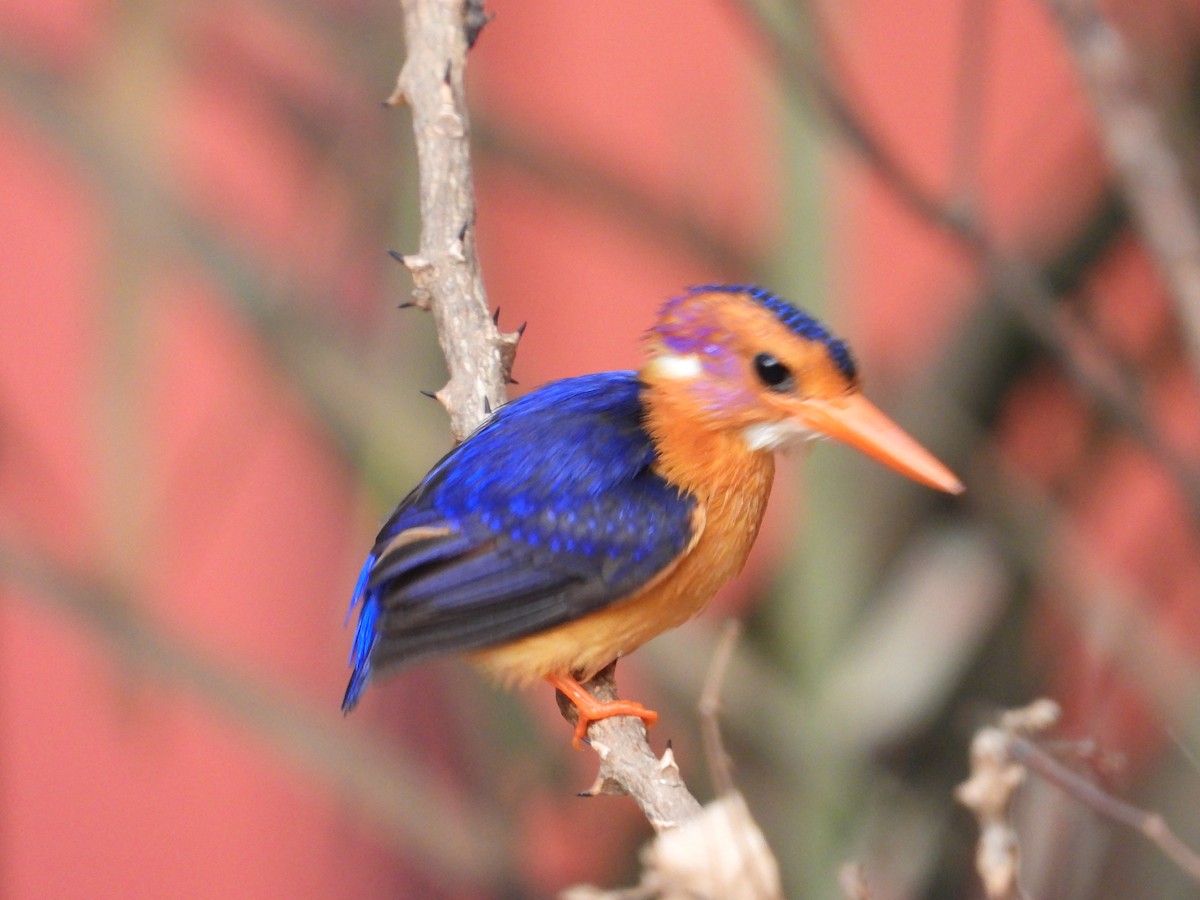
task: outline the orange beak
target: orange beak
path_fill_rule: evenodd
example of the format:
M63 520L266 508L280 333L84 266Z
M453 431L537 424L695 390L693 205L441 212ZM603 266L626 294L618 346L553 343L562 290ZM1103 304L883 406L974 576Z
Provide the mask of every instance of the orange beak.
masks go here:
M845 442L898 472L927 486L953 494L963 493L964 486L954 474L862 395L854 393L827 400L811 399L804 401L803 419L808 426L828 436Z

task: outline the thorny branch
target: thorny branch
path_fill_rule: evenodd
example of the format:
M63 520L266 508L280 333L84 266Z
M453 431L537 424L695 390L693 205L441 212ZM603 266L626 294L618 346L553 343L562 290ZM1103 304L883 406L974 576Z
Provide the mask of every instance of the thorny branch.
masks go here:
M687 790L669 747L660 759L655 757L648 744L644 725L639 719L619 716L593 722L588 731L588 743L600 758L601 763L596 782L580 796L616 795L627 794L637 803L654 829L659 832L673 828L700 814L701 806ZM589 692L605 702L618 699L613 662L585 685ZM559 705L565 719L574 724L578 714L573 704L558 693Z
M478 0L455 4L433 0L402 0L408 54L389 105L408 104L412 111L417 150L422 229L419 254L397 256L414 276L414 303L432 310L451 376L449 382L437 395L449 412L453 434L461 441L485 416L487 410L502 404L519 333L500 334L489 315L474 240L475 205L469 151L469 129L463 82L467 52L485 22ZM632 717L616 717L593 723L587 736L601 759L600 775L591 793L626 793L636 801L657 831L667 830L700 813L701 807L687 790L669 752L659 761L648 746L643 723ZM587 685L600 700L616 698L612 665Z
M418 159L421 221L420 250L414 255L395 254L414 277L414 304L432 310L451 379L436 395L448 411L455 439L463 440L493 408L502 405L520 332L500 333L489 312L475 246L475 205L463 78L469 41L476 38L484 20L480 2L448 3L433 0L402 0L408 54L388 105L410 105Z
M482 396L491 407L500 402L518 336L497 333L488 317L471 234L474 217L462 85L467 39L460 12L427 0L403 0L411 53L391 102L411 102L421 167L422 238L420 254L402 258L417 282L416 302L434 309L452 380L438 395L449 410L455 434L461 438L483 414ZM943 200L916 181L885 147L820 64L793 52L747 4L742 5L787 81L816 99L833 125L909 209L956 240L989 279L998 296L1067 364L1068 373L1097 403L1149 447L1186 490L1194 512L1200 517L1200 486L1191 468L1160 442L1136 403L1137 391L1120 372L1095 369L1107 355L1095 352L1095 338L1055 312L1053 292L1033 268L1013 261L994 244L970 198L956 196ZM959 798L976 812L983 828L978 863L990 897L1019 897L1019 846L1009 816L1012 794L1031 770L1104 815L1139 830L1191 876L1200 880L1200 861L1157 816L1116 800L1067 769L1025 737L1051 725L1053 705L1035 704L976 737L973 778L960 788ZM589 793L630 793L657 829L667 829L701 810L682 784L669 753L660 762L649 749L640 721L622 716L593 724L588 737L602 759L600 776ZM1154 247L1173 281L1195 348L1198 344L1194 299L1179 275L1191 276L1199 244L1178 250L1161 241ZM1138 162L1114 154L1134 206L1151 195L1147 188L1140 197ZM611 667L588 685L603 700L617 696ZM1136 212L1151 243L1161 231L1144 210ZM1117 78L1107 89L1119 101L1121 72L1101 73ZM1050 0L1060 12L1078 7ZM446 203L443 192L448 187L455 203ZM1164 144L1145 145L1166 153Z
M689 796L680 805L687 820L675 823L679 827L661 828L657 837L641 851L643 871L640 883L633 888L611 891L585 886L572 887L562 894L563 900L660 900L667 898L720 898L724 900L779 900L783 897L778 864L740 792L733 785L719 731L720 690L740 629L735 621L725 627L711 663L699 705L706 751L718 797L701 810ZM658 767L669 784L679 778L669 748ZM591 793L604 793L613 784L602 771ZM614 750L606 745L596 748L606 762L613 757ZM569 717L574 708L560 699L564 714ZM600 677L611 686L611 665Z

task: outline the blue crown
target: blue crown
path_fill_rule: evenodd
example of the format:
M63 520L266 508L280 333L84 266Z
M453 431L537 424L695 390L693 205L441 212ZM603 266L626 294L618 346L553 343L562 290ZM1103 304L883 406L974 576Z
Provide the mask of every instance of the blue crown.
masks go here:
M686 292L690 295L710 292L747 295L772 313L795 334L805 339L823 344L840 372L851 381L857 380L857 370L855 362L847 344L830 333L821 322L778 296L756 285L744 284L727 285L717 284L709 284L689 287Z

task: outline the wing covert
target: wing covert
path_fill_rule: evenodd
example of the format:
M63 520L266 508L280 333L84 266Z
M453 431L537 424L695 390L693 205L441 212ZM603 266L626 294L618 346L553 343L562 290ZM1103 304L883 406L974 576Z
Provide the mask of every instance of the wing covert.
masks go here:
M675 489L652 470L656 455L642 424L636 377L631 371L588 376L557 382L497 410L469 439L447 455L389 517L365 566L354 599L361 607L352 663L355 669L342 708L355 704L371 669L401 664L437 652L473 650L504 643L563 624L629 596L685 551L692 541L694 498Z

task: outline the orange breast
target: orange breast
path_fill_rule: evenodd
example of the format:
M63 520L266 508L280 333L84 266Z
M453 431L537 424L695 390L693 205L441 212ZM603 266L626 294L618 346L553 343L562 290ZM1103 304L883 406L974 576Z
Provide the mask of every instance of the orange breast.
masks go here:
M626 600L557 628L474 654L475 662L508 684L529 682L552 673L569 673L585 681L614 659L627 654L655 636L686 621L702 609L721 586L742 568L761 524L773 477L773 459L769 453L748 451L740 434L699 429L690 434L672 434L670 440L660 442L659 474L697 496L696 535L690 548L672 565ZM679 454L668 452L671 447L682 448Z

